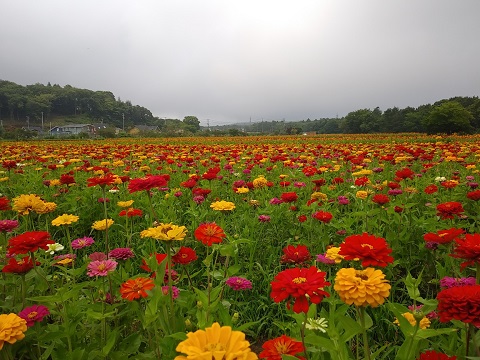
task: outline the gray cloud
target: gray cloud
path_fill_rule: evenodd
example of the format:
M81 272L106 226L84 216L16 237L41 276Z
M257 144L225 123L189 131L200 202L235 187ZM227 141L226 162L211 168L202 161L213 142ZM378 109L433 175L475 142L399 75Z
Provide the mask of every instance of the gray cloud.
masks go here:
M2 2L0 78L24 85L40 82L111 91L120 98L148 108L157 116L182 118L187 115L196 115L203 121L210 119L210 125L252 120L289 120L341 116L360 108L417 106L453 96L478 96L480 92L480 46L477 37L480 32L480 2L473 0L452 1L448 0L371 0L357 1L353 0L253 1L196 0L174 1L79 0L7 1Z

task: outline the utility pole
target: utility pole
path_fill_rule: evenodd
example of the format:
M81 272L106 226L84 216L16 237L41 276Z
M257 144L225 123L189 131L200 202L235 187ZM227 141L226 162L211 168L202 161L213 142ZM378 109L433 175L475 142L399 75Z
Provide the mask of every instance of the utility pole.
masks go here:
M210 131L209 122L210 119L206 119L207 121L207 125L208 131Z
M125 117L123 112L122 114L122 128L124 132L125 130Z
M41 112L41 119L42 133L44 129L44 114L45 113Z

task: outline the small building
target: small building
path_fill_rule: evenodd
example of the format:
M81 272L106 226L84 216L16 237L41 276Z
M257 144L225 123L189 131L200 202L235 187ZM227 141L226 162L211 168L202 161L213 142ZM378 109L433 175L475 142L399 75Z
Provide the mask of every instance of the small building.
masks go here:
M49 132L50 135L59 136L63 136L76 135L81 133L85 133L91 135L95 133L95 130L93 125L89 124L69 124L61 126L56 126L50 129Z

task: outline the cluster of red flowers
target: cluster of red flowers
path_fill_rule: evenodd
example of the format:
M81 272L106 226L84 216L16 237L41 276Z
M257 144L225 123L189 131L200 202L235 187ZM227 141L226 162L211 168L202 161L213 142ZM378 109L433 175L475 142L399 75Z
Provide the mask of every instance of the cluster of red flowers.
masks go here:
M128 184L128 189L130 193L142 191L149 191L155 188L161 188L167 186L169 179L169 175L151 175L143 178L131 179Z
M7 251L7 255L13 256L19 254L25 254L37 251L38 249L47 250L49 244L53 244L56 242L51 240L49 232L42 231L30 231L14 237L10 238L8 242Z

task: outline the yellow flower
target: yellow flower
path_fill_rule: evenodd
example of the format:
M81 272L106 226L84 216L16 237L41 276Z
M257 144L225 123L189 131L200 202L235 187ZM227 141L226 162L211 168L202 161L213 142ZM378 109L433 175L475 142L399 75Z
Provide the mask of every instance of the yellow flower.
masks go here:
M117 202L117 204L118 206L123 208L127 208L131 207L134 202L134 200L130 200L126 201L121 201Z
M170 241L173 240L182 240L186 237L187 230L185 226L178 226L170 223L166 224L161 223L158 226L144 230L140 234L141 238L148 237L158 240Z
M238 194L242 194L250 192L248 191L250 190L246 187L239 187L241 188L237 188L235 192Z
M114 220L110 219L102 219L104 220L99 220L94 222L92 226L92 229L99 230L103 230L101 231L108 229L114 222Z
M41 211L44 207L44 202L38 195L32 194L26 195L20 195L13 199L13 210L17 211L20 215L28 215L31 210L37 212Z
M312 201L313 200L317 200L326 201L328 200L328 196L325 194L321 192L313 192L310 197Z
M416 326L416 320L414 315L410 312L405 312L407 313L403 313L402 316L407 319L412 326ZM430 326L431 322L430 321L427 317L424 317L420 320L419 325L420 329L426 329ZM400 324L397 318L394 322L395 324L400 325Z
M50 187L60 186L61 184L60 180L58 179L52 179L51 181L50 179L49 186Z
M365 199L368 197L368 192L363 190L358 190L356 194L356 198Z
M5 182L9 180L9 177L2 177L1 179L0 177L0 182Z
M44 207L35 211L39 214L46 214L55 211L57 207L57 204L53 202L44 202Z
M24 339L25 335L24 333L27 329L26 320L13 313L7 314L0 314L0 351L3 347L5 342L13 344L18 340Z
M51 224L54 226L69 225L73 223L78 221L79 217L75 215L68 214L64 214L62 215L57 217L56 219L52 220Z
M260 176L253 180L253 184L254 188L262 188L267 186L268 181L264 176Z
M327 259L335 261L336 264L340 263L343 259L344 257L341 255L339 255L340 247L331 247L326 251L325 256Z
M357 270L353 268L343 268L338 271L335 280L334 288L342 301L349 305L354 304L357 306L369 306L376 307L384 303L385 298L389 296L391 287L385 278L385 274L380 270L369 267L362 270Z
M233 202L228 202L223 200L221 201L217 201L212 203L210 206L213 210L224 211L230 211L234 210L236 206L235 205Z
M221 326L216 322L204 330L199 330L187 333L187 339L178 344L176 351L184 354L176 356L174 360L204 360L219 359L234 360L238 359L247 360L254 360L258 359L257 355L251 351L249 342L245 338L245 334L240 331L233 331L230 326Z

